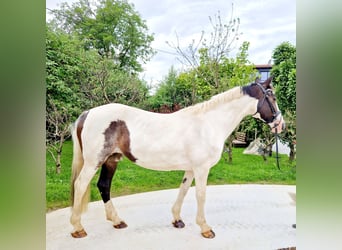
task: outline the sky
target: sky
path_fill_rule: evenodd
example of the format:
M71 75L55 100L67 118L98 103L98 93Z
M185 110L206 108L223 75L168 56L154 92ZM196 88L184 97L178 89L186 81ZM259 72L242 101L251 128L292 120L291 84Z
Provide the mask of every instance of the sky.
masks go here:
M251 63L258 64L267 64L272 56L272 51L282 42L287 41L296 46L296 0L235 0L235 1L223 0L128 0L128 2L133 4L136 11L140 13L142 19L146 21L150 33L154 34L154 40L151 47L158 52L151 60L143 66L144 70L140 76L150 85L155 86L166 77L171 67L179 70L183 67L178 60L174 49L169 46L166 41L176 44L178 35L179 44L185 47L190 44L193 39L198 40L202 31L205 31L208 35L212 31L209 16L213 18L217 15L219 10L223 23L227 23L232 16L240 19L240 24L239 31L243 33L240 38L233 46L235 48L229 56L234 57L239 47L244 40L250 42L250 46L248 52L248 58ZM51 9L56 9L60 3L65 2L65 0L46 0L46 8ZM68 4L77 0L69 0ZM47 19L51 18L47 12Z

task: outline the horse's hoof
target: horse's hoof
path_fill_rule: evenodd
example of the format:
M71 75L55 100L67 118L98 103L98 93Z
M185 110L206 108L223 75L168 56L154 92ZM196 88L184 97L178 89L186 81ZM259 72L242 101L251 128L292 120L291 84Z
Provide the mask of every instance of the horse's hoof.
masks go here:
M82 230L73 232L72 234L71 232L72 237L77 238L82 238L87 236L87 234L83 228Z
M117 229L122 229L127 227L127 224L123 221L121 221L120 224L114 225L112 226Z
M213 238L215 237L215 233L211 230L210 231L204 232L201 233L203 237L212 239Z
M175 228L184 228L185 226L184 222L181 220L177 220L173 222L172 223Z

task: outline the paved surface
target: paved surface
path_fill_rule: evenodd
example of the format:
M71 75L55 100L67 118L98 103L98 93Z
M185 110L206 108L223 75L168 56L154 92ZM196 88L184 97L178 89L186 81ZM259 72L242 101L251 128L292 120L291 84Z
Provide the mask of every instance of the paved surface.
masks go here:
M130 250L141 249L146 250L178 249L185 250L189 249L202 250L216 249L238 250L242 249L263 250L284 248L296 246L296 229L292 228L292 224L296 223L296 211L295 204L288 193L296 194L296 186L272 185L221 185L219 186L207 186L206 217L208 224L212 226L217 236L213 239L204 239L200 233L200 229L195 222L196 208L195 190L192 186L184 201L182 212L182 218L186 226L182 229L176 229L171 224L172 219L171 208L177 196L178 189L167 190L124 196L112 199L120 216L129 226L124 229L115 229L110 221L106 221L104 207L102 201L89 203L88 210L82 217L82 222L88 234L85 238L77 239L71 238L72 227L69 222L70 208L61 209L46 214L46 249L70 249L74 250L83 249L117 249Z

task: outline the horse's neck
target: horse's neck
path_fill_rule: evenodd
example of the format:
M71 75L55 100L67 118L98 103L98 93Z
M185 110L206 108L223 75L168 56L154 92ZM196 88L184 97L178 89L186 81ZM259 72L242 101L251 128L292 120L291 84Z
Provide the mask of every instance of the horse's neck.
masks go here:
M224 103L217 105L212 109L207 111L202 115L210 122L210 126L219 134L223 137L223 139L227 138L238 125L245 116L255 113L257 104L257 99L251 97L247 95L241 95L241 96L229 102Z

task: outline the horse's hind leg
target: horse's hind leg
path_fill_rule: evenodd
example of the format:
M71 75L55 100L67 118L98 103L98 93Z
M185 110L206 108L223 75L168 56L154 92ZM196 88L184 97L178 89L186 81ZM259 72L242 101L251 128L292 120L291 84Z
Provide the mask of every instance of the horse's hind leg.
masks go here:
M205 201L206 197L206 187L209 170L205 169L202 170L204 171L196 172L195 175L196 189L197 207L197 211L196 222L200 227L202 236L206 238L213 238L215 237L215 233L213 232L211 228L206 222L204 210Z
M112 179L115 173L117 166L117 164L121 157L121 154L116 153L112 155L111 155L102 166L100 177L98 181L97 186L100 192L102 199L104 203L106 213L106 217L107 219L112 221L115 228L123 228L127 227L126 223L119 218L110 198L110 192Z
M75 238L81 238L86 236L87 234L83 228L81 224L81 218L82 208L86 205L82 203L88 199L82 199L85 194L89 184L94 175L95 175L97 168L97 166L84 164L84 165L79 175L75 181L74 186L74 201L72 209L72 214L70 220L70 221L74 228L74 232L70 234Z
M179 228L183 228L185 225L180 216L181 209L185 195L186 195L193 181L194 175L192 171L186 171L183 178L182 182L180 186L179 193L176 201L172 208L172 211L174 219L173 223L174 227Z

